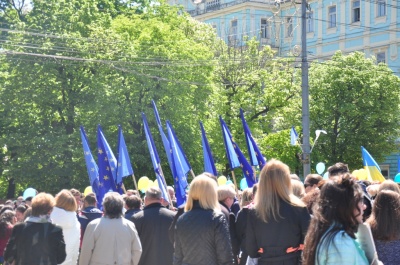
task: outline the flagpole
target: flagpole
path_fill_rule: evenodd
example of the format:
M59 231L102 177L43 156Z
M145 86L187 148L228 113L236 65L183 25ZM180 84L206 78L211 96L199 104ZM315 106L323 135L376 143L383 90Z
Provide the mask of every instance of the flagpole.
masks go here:
M233 170L230 172L232 173L232 177L234 182L236 193L238 191L236 179L235 175Z
M192 169L190 169L191 174L194 180L195 176L196 177Z
M122 183L121 187L123 190L124 194L126 194L126 189L123 183Z
M134 175L135 174L130 175L132 176L135 188L135 190L139 191L138 190L136 179Z

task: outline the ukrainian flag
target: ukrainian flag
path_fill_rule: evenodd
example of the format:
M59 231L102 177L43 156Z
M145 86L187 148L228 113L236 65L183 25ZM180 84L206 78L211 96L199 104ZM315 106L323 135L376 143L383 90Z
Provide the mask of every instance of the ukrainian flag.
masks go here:
M368 175L368 179L374 180L376 181L383 182L385 179L382 174L380 168L374 159L362 145L361 148L362 152L363 166L366 171L367 169Z

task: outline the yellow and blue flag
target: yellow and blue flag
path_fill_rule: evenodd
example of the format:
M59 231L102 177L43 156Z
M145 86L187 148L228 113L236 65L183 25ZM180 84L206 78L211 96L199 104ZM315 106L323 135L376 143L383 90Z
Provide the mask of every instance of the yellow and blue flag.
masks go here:
M364 169L367 170L369 179L381 182L385 180L381 172L381 170L379 166L374 159L369 153L363 146L361 146L362 156Z
M201 141L202 140L203 153L204 165L204 172L207 172L212 174L215 176L217 176L217 171L215 165L215 164L211 150L209 144L203 125L201 121L199 121L202 135Z
M248 125L244 117L244 114L242 109L240 107L240 114L241 118L247 145L251 164L254 166L258 165L260 170L261 170L266 163L266 161L252 135Z

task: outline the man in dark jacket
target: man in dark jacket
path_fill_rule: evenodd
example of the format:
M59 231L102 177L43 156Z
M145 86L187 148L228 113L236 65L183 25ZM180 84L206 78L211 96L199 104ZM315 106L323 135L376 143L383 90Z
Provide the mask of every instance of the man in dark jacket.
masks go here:
M103 212L96 207L97 203L96 195L94 193L90 193L85 196L83 204L84 209L82 210L78 216L78 221L80 222L81 226L81 244L87 225L93 220L102 217L103 213Z
M167 209L161 205L162 201L162 197L161 190L156 187L150 187L146 192L144 200L144 204L145 206L143 210L133 215L131 219L135 225L142 244L142 250L143 250L139 265L172 265L173 261L173 253L174 251L173 244L169 241L168 230L176 213Z

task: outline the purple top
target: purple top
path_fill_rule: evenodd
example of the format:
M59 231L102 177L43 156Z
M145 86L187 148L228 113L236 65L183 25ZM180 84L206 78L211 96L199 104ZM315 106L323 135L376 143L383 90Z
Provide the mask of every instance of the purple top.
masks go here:
M400 240L388 241L375 240L375 244L379 260L383 262L383 264L388 265L396 265L400 264Z

